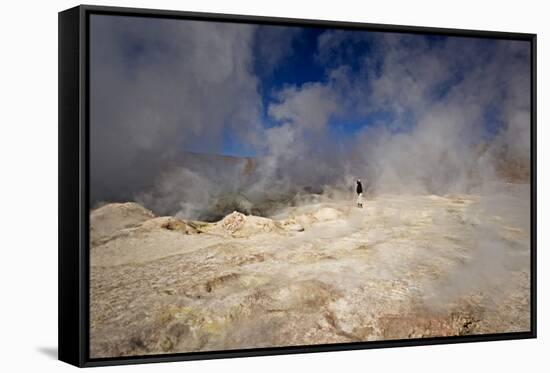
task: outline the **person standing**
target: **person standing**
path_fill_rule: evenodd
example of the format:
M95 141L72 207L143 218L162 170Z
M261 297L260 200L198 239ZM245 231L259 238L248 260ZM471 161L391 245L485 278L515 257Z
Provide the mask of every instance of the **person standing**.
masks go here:
M361 208L363 207L363 191L362 184L360 178L359 180L358 178L356 187L357 199L357 206Z

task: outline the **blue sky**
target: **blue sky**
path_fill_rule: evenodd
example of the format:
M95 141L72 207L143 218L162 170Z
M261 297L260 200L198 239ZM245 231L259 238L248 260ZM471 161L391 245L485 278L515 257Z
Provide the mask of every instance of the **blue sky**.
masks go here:
M498 92L503 84L497 76L484 87L462 84L464 80L486 69L491 74L501 74L494 66L496 58L504 71L518 56L525 68L529 67L527 43L521 48L509 48L506 41L497 40L379 32L276 26L259 26L166 20L106 17L94 17L94 22L102 25L92 29L92 38L103 54L102 61L92 65L92 74L97 64L120 73L142 98L143 106L165 122L172 115L179 119L180 146L187 150L251 156L263 153L262 147L251 143L245 131L266 129L290 123L296 127L307 127L309 123L298 123L297 114L303 120L317 111L327 111L315 118L333 142L346 141L371 126L384 126L393 133L413 130L423 114L419 106L432 106L449 99L449 95L475 96L481 93L488 97L477 125L482 128L482 139L494 137L505 123L500 117ZM169 85L179 81L180 86L170 87L164 94L177 101L164 107L154 95L146 96L165 79ZM212 82L207 78L224 68L227 61L238 64L219 82ZM209 112L222 101L227 104L227 111L209 119ZM188 132L189 120L185 112L194 112L193 118L202 118L204 122L191 123L200 128ZM209 61L186 67L187 60L208 56ZM109 116L129 117L134 114L119 108ZM234 48L235 43L243 43L242 48L230 52L240 56L228 56L226 48ZM300 102L299 96L307 96L308 91L317 90L308 102ZM238 69L247 81L233 83ZM246 111L245 106L252 108L245 115L233 115L232 111ZM127 92L127 86L114 87L110 81L107 86ZM294 107L285 107L285 101L295 99ZM207 132L217 140L209 141L203 135ZM194 94L198 88L204 90L203 97ZM229 90L212 95L221 86ZM214 34L218 39L209 39L208 34ZM196 98L185 100L186 93ZM331 103L333 107L329 110L324 106ZM180 113L168 113L175 109Z
M284 38L286 51L268 71L263 67L269 63L264 56L261 49L263 34L274 28L269 26L259 26L255 32L255 41L252 50L254 75L258 78L258 90L262 102L261 125L267 128L280 125L285 121L278 120L269 115L270 105L277 101L276 93L288 87L299 87L309 83L327 84L331 70L345 66L349 80L356 80L367 88L372 77L378 78L382 73L381 69L384 63L385 52L381 46L381 40L386 37L385 33L361 31L339 31L342 35L340 42L331 48L329 53L323 56L320 47L320 39L332 30L317 28L293 28L292 36ZM450 37L431 35L408 35L400 47L414 59L418 53L440 55L441 64L451 65L446 76L432 83L426 97L432 105L445 100L449 94L470 72L490 63L502 41L486 39L453 38L464 51L457 50L458 55L464 52L472 58L464 62L453 63L454 55L446 55L442 52L448 44ZM351 105L345 111L331 114L327 123L327 132L334 143L342 143L370 126L385 126L395 132L409 131L415 127L417 119L413 109L405 109L405 113L398 115L388 107L382 107L364 112ZM499 117L498 102L490 102L483 110L482 121L478 124L483 127L480 141L491 140L506 123ZM231 131L224 131L222 153L240 156L254 156L257 152ZM369 105L368 98L362 104ZM364 64L368 60L368 69ZM395 127L396 120L400 124Z

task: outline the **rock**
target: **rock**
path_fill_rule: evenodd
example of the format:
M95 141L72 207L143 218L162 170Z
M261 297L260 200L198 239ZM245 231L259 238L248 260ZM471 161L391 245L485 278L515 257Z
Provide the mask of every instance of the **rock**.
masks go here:
M144 229L163 229L169 231L181 233L186 234L198 234L202 232L191 224L183 220L177 218L171 217L159 217L157 218L151 219L143 223L141 227Z
M289 220L284 220L279 223L282 229L287 230L285 231L302 232L305 230L303 226L301 224L297 223L295 219L287 219Z
M487 205L468 204L469 214L495 225L495 232L478 225L465 228L461 221L467 210L449 199L394 195L369 199L370 214L357 213L352 200L297 204L277 212L273 219L233 212L212 223L185 220L172 217L154 217L151 212L136 204L113 204L93 211L92 230L105 238L92 244L90 255L90 355L95 358L137 355L303 345L525 331L530 327L529 242L526 228L511 222L525 220L514 207L508 211L491 211ZM514 235L514 241L496 240L503 250L491 250L488 259L478 254L485 246L473 247L471 243L486 234L502 237L504 231ZM488 263L499 271L490 272L496 276L481 282L471 281L479 276L478 270L485 271ZM440 219L437 224L426 224L429 218L452 207L457 215ZM499 282L500 270L509 277ZM490 220L495 215L503 216L502 221ZM514 263L514 270L508 271L508 263Z
M126 203L111 203L98 208L92 211L90 215L90 232L92 244L93 245L111 236L122 229L126 228L135 227L146 221L155 217L151 211L136 203L130 202Z
M299 224L295 223L297 224L290 224L285 226L285 229L290 230L288 231L302 232L305 230L304 227Z
M236 211L228 215L221 220L220 224L223 229L231 233L234 233L239 230L243 227L246 221L246 216L243 214Z
M222 230L236 237L248 237L256 234L278 232L282 229L271 219L251 215L247 216L236 211L223 218L218 224Z

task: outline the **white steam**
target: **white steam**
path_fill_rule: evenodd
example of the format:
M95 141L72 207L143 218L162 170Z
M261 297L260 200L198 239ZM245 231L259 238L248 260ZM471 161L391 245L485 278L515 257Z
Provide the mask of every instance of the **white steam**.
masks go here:
M126 18L123 22L104 16L93 16L91 44L91 201L137 200L158 213L198 219L213 219L233 209L260 214L276 212L277 203L296 204L300 195L338 190L347 193L357 177L362 179L369 193L412 193L487 192L503 181L528 182L530 145L530 78L529 43L452 37L432 40L416 35L342 31L326 31L319 36L316 61L325 67L324 80L286 86L271 93L271 101L263 102L254 66L266 62L261 74L270 74L292 54L292 40L300 36L300 28ZM216 157L192 153L219 154L228 136L247 146L257 156L250 158ZM364 128L337 134L330 122L341 122L344 127L355 120L366 120ZM351 58L345 45L368 45L368 52ZM266 45L279 45L280 53L270 52ZM486 122L499 123L488 131ZM261 116L264 111L271 123Z

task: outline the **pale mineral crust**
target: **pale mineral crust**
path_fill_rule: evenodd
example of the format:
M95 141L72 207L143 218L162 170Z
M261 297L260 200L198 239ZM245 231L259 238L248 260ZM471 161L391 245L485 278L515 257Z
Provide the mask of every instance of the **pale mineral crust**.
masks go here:
M363 210L354 206L354 200L327 200L281 209L275 216L261 217L234 212L217 222L211 223L154 216L152 212L135 203L108 204L91 212L90 349L92 358L199 351L302 345L527 331L530 327L530 252L528 186L511 186L506 192L489 196L473 195L389 195L367 196Z

